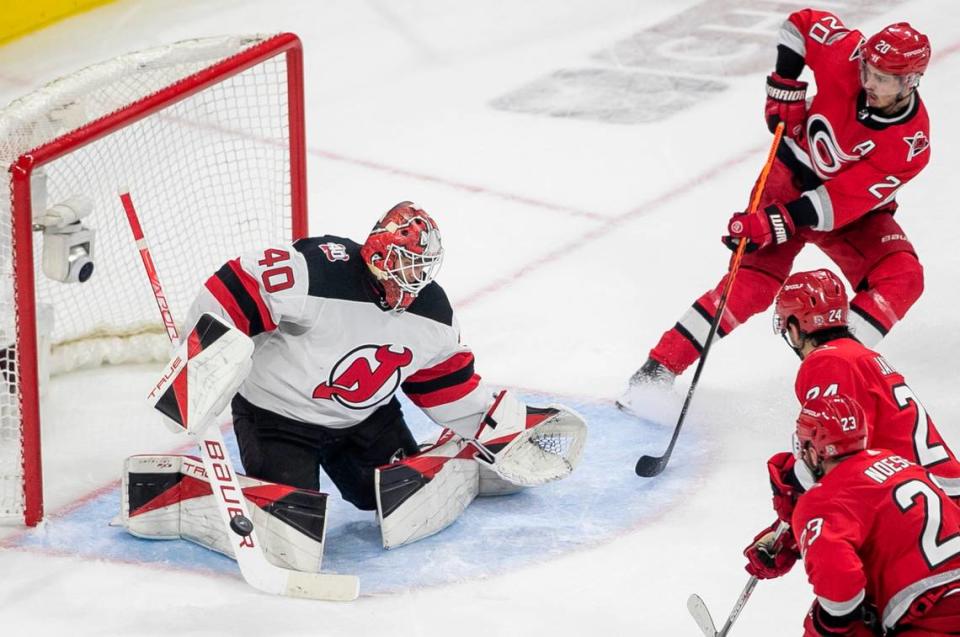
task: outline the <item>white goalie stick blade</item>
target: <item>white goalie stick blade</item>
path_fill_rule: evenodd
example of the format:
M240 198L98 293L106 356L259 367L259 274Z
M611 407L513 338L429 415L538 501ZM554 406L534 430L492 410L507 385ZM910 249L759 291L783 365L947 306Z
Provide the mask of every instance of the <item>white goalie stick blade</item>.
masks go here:
M199 444L204 467L211 485L223 523L235 537L235 556L242 575L251 586L266 593L295 597L332 601L351 601L357 598L359 593L359 578L351 575L300 572L276 566L267 560L256 531L249 522L251 518L236 475L226 449L220 429L216 426L208 426L203 431L190 434ZM238 520L241 515L245 520Z
M696 623L706 637L717 637L718 633L711 616L703 600L696 594L691 594L687 601L687 608Z

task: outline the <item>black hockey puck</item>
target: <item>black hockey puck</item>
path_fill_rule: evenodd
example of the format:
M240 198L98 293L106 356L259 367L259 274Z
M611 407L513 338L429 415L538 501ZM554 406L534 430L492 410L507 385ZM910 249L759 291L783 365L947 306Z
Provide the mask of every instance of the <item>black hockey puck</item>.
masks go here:
M250 535L253 531L253 524L250 519L242 515L236 515L231 519L230 524L231 529L237 534L245 537Z

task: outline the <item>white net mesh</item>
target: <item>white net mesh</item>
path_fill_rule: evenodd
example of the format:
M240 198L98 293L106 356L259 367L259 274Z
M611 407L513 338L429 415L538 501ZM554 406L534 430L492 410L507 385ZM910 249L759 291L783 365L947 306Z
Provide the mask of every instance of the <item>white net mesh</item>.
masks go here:
M52 308L52 328L46 327L53 349L52 372L64 371L87 365L166 357L169 346L117 193L120 186L129 187L174 317L182 317L205 278L227 260L251 248L291 239L291 179L286 56L277 55L48 163L33 175L33 219L38 219L45 209L79 194L91 198L95 207L83 223L96 230L93 276L85 283L60 283L44 276L41 266L43 243L41 232L33 232L36 294L41 324L50 320L46 307ZM235 36L190 41L129 55L76 72L10 104L0 115L0 160L8 166L26 152L174 84L188 88L183 79L265 41L269 36ZM0 516L20 516L23 509L17 374L7 372L7 391L0 393ZM4 348L0 364L11 372L18 310L14 303L11 201L0 198L0 339Z

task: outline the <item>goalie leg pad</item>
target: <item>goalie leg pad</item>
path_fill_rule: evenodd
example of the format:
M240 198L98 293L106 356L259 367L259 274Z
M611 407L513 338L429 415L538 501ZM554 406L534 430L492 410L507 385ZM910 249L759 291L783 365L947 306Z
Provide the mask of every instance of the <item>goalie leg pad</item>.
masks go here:
M435 444L418 454L378 468L375 475L378 521L381 529L383 546L388 549L408 544L441 531L457 519L479 493L479 466L472 458L476 452L472 445L446 428Z
M480 451L477 455L477 461L485 464L504 480L519 486L534 486L564 478L572 472L579 462L586 439L587 431L585 420L571 409L558 405L541 408L527 406L509 391L504 390L499 393L491 407L481 421L479 429L475 437Z
M121 523L133 536L151 539L185 539L233 558L235 538L229 537L222 522L201 462L194 457L171 455L130 456L126 461L123 475ZM306 572L320 572L326 528L326 494L272 483L238 475L258 537L263 545L268 560L275 565Z

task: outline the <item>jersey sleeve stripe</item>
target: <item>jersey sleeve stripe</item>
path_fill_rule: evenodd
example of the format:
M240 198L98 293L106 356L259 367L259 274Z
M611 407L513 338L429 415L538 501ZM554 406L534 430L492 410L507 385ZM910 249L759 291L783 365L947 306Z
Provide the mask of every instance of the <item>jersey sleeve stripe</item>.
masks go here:
M260 287L256 280L245 270L241 267L239 259L235 259L228 262L228 264L255 304L257 313L263 326L263 331L271 331L277 328L269 309L260 291Z
M253 277L243 270L239 263L239 259L234 259L223 266L213 275L220 280L227 293L233 300L249 324L248 336L253 336L277 328L260 293L259 287Z
M806 57L805 43L804 38L799 29L792 21L788 19L782 25L778 37L778 43L793 51L802 57Z
M814 230L826 232L834 230L835 221L832 201L829 192L825 186L821 185L814 190L804 192L801 196L807 198L812 205L817 215L817 223L814 227Z
M818 599L822 608L828 613L836 617L847 615L851 613L862 603L865 598L865 590L861 589L853 598L845 601L834 601L818 595Z
M404 382L402 386L405 393L417 395L424 395L459 385L469 381L474 375L474 367L472 361L468 366L432 380L417 382L409 379Z
M474 357L472 353L468 351L463 351L457 353L438 364L431 367L419 370L406 379L405 385L409 384L418 385L435 381L464 370L469 370L469 374L473 374L474 364ZM413 393L423 393L424 390L420 390Z
M215 274L206 281L205 286L215 299L222 306L229 316L234 325L245 334L250 335L250 323L246 316L237 303L235 298L229 291L220 278Z
M406 382L403 386L404 391L415 405L422 408L430 408L454 402L466 396L476 389L480 383L480 376L473 373L462 382L439 388L427 393L411 393Z

